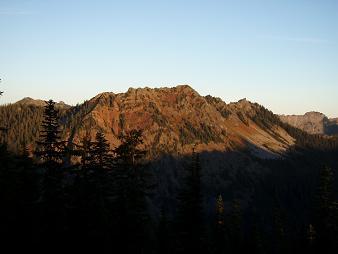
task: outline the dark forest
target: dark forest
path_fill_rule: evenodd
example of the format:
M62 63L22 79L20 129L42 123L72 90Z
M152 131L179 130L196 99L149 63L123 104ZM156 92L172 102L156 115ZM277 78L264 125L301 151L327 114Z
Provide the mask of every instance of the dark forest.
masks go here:
M17 105L8 105L0 110L1 118L9 122L1 122L0 170L0 229L2 241L13 249L25 248L37 251L90 250L99 253L274 253L335 253L338 246L338 228L337 141L309 134L283 123L271 112L260 106L252 120L261 127L268 129L277 124L281 126L298 142L280 159L260 159L244 151L229 151L218 154L223 160L231 159L236 164L247 163L254 164L257 170L263 169L265 175L256 179L240 170L236 171L236 180L226 187L222 186L216 190L211 188L205 176L209 157L217 155L193 150L192 154L183 156L163 155L162 163L157 162L156 171L148 155L151 151L140 148L143 142L143 130L133 129L119 135L120 144L112 150L103 132L98 131L93 140L88 133L79 144L64 140L61 126L68 114L65 110L57 108L51 99L41 108L29 106L19 111L13 110ZM169 168L178 163L182 166L168 195L161 195L157 193L166 180L161 170L163 163ZM224 162L221 172L226 180L230 165ZM251 191L249 199L243 192L243 186L249 186ZM23 120L24 125L7 124ZM78 120L73 119L70 125L77 125ZM200 136L207 138L206 142L213 139L207 136ZM20 131L14 126L20 126Z

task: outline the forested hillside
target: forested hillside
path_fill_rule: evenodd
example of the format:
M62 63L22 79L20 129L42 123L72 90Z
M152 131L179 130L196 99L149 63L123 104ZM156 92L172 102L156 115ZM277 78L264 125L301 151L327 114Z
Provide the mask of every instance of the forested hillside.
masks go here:
M68 250L90 250L107 253L259 253L330 253L337 249L338 197L337 170L338 164L336 139L310 134L285 124L273 113L261 106L244 100L228 104L212 96L203 97L187 86L174 89L144 90L130 90L125 94L102 94L80 105L69 108L60 107L50 100L45 106L14 104L0 107L2 141L0 149L0 201L3 207L0 211L0 231L2 239L10 245L13 251L21 246L10 243L19 242L36 251L52 248L59 251Z

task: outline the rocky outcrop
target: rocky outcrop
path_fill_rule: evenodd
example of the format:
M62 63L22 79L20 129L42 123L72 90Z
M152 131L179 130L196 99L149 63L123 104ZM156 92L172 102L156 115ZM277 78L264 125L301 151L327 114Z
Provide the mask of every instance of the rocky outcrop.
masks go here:
M338 123L337 119L330 119L325 115L323 113L317 112L309 112L303 115L281 115L280 118L282 121L287 123L295 127L303 130L311 134L333 135L338 134Z
M197 151L230 151L247 149L261 157L274 157L279 156L294 144L294 140L282 128L275 126L264 128L256 124L252 119L258 106L244 99L238 102L227 104L220 99L209 96L204 97L186 84L171 88L158 88L154 89L146 88L131 88L125 93L103 93L96 96L84 104L79 106L79 109L69 118L82 119L73 124L69 123L70 128L67 135L75 142L79 142L89 132L93 138L96 131L103 131L113 147L119 144L118 135L133 129L143 129L144 145L154 156L165 153L176 154L190 154L194 148ZM81 109L85 107L87 110Z

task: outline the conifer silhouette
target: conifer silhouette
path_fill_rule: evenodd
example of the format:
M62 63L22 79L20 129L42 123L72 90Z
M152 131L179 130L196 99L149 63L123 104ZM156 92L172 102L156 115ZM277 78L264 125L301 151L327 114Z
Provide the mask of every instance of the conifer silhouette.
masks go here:
M316 196L315 216L315 220L314 227L316 229L318 240L318 246L320 250L327 251L332 251L337 244L337 238L338 208L337 203L334 198L333 188L334 182L334 175L332 169L329 167L324 167L320 173L319 185Z
M202 201L201 178L201 167L200 162L199 155L194 151L192 155L192 160L191 164L187 168L187 173L181 190L178 197L178 212L176 220L177 226L177 231L178 242L177 251L180 253L203 253L203 212Z
M52 100L48 100L44 109L44 118L42 122L40 134L40 141L37 142L38 146L38 150L36 151L36 155L43 160L43 161L49 168L61 162L63 155L61 150L60 131L58 110L55 107L55 102Z
M90 160L92 165L90 165L94 168L102 170L107 170L111 168L112 162L112 157L111 153L110 146L103 132L97 132L95 139L95 141L92 145L92 148L90 142L91 141L86 141L87 143L86 144L87 148L85 149L91 149Z
M146 197L150 188L148 184L149 180L149 177L142 162L146 152L139 148L142 143L142 131L136 130L131 130L130 132L124 135L120 136L121 144L114 150L116 158L115 168L112 175L115 183L115 193L114 198L115 202L118 233L118 241L120 248L123 247L127 249L127 252L134 253L143 253L146 249L147 238L148 234L147 229L149 219L147 210Z
M221 194L219 194L216 200L216 217L215 224L214 229L215 227L214 245L215 253L225 253L227 247L226 236L225 214L223 198Z
M6 136L8 129L6 127L2 126L3 124L4 123L0 123L0 132L4 133L5 137L3 139L4 144L5 142L5 146L6 146L7 140ZM3 92L1 90L0 92L0 96L2 96ZM0 78L0 82L1 84L1 80Z

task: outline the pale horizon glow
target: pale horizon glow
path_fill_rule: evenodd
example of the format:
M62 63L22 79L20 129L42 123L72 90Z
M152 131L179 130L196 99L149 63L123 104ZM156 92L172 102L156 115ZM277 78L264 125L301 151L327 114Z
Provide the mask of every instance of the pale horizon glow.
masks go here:
M74 105L89 99L102 92L125 92L130 87L171 87L182 84L188 84L203 96L210 95L222 98L226 103L237 101L243 98L259 103L277 114L303 114L310 111L322 112L329 117L338 117L338 2L334 0L298 0L274 1L248 0L232 1L206 0L168 1L140 0L112 1L106 0L82 1L2 0L0 6L0 89L5 92L0 99L0 104L13 103L25 97L40 99L52 99Z

